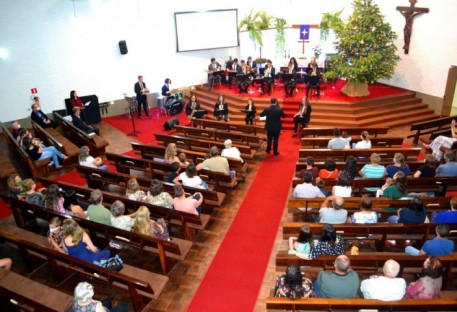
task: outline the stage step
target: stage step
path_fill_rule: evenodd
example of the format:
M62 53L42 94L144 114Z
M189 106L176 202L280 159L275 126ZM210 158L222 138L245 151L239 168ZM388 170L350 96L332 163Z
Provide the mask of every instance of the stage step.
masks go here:
M381 125L392 127L408 125L417 122L432 119L439 117L434 111L428 108L428 105L417 98L415 92L408 91L395 95L366 99L362 99L353 102L329 100L325 100L325 90L319 100L313 97L310 100L312 111L310 127L351 127ZM214 89L209 93L206 88L197 87L194 92L202 108L209 111L208 117L213 118L214 105L219 94L223 94L229 107L229 112L230 120L236 122L244 123L244 114L242 111L247 103L248 98L252 95L246 94L240 95L235 93L234 89L228 93L226 91ZM301 97L296 96L295 98L279 99L280 104L284 111L286 116L283 120L283 128L286 130L293 130L293 117L299 108ZM254 97L254 102L257 109L257 116L266 108L270 106L270 96ZM258 96L257 91L254 95Z

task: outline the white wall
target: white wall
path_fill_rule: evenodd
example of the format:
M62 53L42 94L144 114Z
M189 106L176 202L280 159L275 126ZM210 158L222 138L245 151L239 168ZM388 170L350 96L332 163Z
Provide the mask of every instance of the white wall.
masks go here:
M180 53L176 52L174 21L173 12L238 8L239 21L252 9L264 10L276 16L286 18L289 24L319 24L321 13L343 9L346 17L352 10L349 0L323 0L316 2L297 0L234 0L230 1L214 0L199 1L177 0L160 1L144 0L50 0L44 1L28 0L5 0L0 2L0 48L7 52L7 56L0 59L0 120L9 121L29 116L30 88L37 87L46 113L64 107L63 99L68 97L70 90L75 89L80 95L97 94L101 102L122 98L123 93L132 94L137 75L142 74L151 90L160 90L165 77L173 78L173 88L206 82L204 70L213 56L222 62L230 56L246 58L250 54L254 57L259 56L243 32L240 36L241 48L219 49ZM397 69L397 74L387 83L428 94L441 97L444 91L448 68L457 61L457 36L453 33L457 25L457 7L454 0L420 0L417 6L430 8L430 13L415 18L409 56L402 51L404 18L395 9L397 5L409 5L408 0L377 0L383 13L399 35L397 43L398 53L402 58ZM284 61L274 48L274 30L266 34L262 56L271 58L280 63ZM297 30L288 30L286 45L292 57L302 53ZM129 52L125 56L120 55L118 44L119 40L126 40ZM307 45L305 54L312 55L310 48L318 44L316 33ZM217 25L208 25L208 36L217 36Z

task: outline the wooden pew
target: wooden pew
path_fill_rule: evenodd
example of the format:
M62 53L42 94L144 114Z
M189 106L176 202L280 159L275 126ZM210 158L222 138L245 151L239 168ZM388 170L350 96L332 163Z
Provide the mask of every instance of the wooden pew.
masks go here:
M374 240L377 251L385 251L385 243L387 239L406 240L417 240L423 243L429 239L430 234L434 234L434 231L436 224L410 224L406 225L402 224L377 223L373 224L336 224L334 225L336 232L345 239L354 240ZM295 222L287 222L283 224L283 238L287 239L291 236L298 236L300 229L304 224L311 228L313 235L319 236L322 232L323 223Z
M208 214L203 213L198 216L196 215L146 203L128 199L124 196L119 195L109 192L102 191L103 197L103 204L108 207L117 200L119 200L123 202L126 208L126 213L130 214L136 211L141 206L147 206L151 214L151 218L156 219L163 218L173 225L182 227L183 229L185 239L192 240L195 235L195 231L201 231L205 230L210 218ZM61 188L65 190L73 190L76 192L78 199L88 203L90 202L90 194L94 189L79 186L64 182L48 180L49 179L39 179L39 181L43 186L47 187L52 184L56 184Z
M457 117L457 116L451 116L449 117L444 117L426 121L420 122L415 123L411 125L410 131L416 131L415 134L409 135L408 138L413 137L413 143L418 144L419 139L422 135L431 134L435 132L442 131L442 130L450 132L450 127L451 121Z
M2 130L6 135L8 139L8 143L12 151L14 151L23 164L28 167L32 175L32 177L36 179L43 176L48 176L50 172L49 165L52 159L48 158L34 161L27 153L18 143L14 138L9 130L1 123Z
M290 198L287 204L288 212L294 214L299 214L304 216L304 220L310 220L310 215L317 215L322 204L325 198ZM378 198L374 197L370 197L373 205L372 210L382 214L391 215L394 213L390 210L386 208L400 208L408 206L410 200L408 199ZM422 197L422 201L425 207L427 212L447 210L450 208L450 201L453 197ZM359 211L359 205L363 197L352 197L350 198L345 198L345 209L351 214L354 212Z
M0 188L3 189L7 189L7 180L10 175L17 173L16 169L13 165L11 161L11 157L9 154L9 150L5 149L0 149L0 168L3 168L0 172Z
M266 139L266 131L264 126L247 125L239 124L231 122L227 122L217 121L205 119L193 119L193 126L203 128L210 128L224 131L233 132L237 132L255 135L261 137L259 138Z
M17 273L0 268L0 296L9 301L15 306L23 311L57 312L64 311L73 304L73 298L74 297L60 291L39 283ZM7 307L3 306L4 311L11 311L13 306Z
M440 196L444 197L449 188L457 185L457 177L443 177L423 178L419 178L407 177L408 189L408 193L413 192L434 192L436 196ZM363 178L352 180L353 190L354 194L358 194L373 193L367 188L382 187L384 179L376 179Z
M335 160L346 161L347 156L361 157L365 157L369 158L372 153L377 153L383 158L393 158L395 153L402 153L405 157L406 162L413 160L417 160L417 156L418 156L422 148L382 148L360 149L352 149L334 150L324 148L326 149L299 149L299 162L304 162L307 156L313 156L315 160L324 160L328 158L332 158Z
M335 310L342 311L425 311L450 311L454 309L457 304L457 299L444 298L436 299L406 299L395 301L384 301L373 299L339 299L317 298L295 299L267 297L266 300L266 309L269 310L305 311L310 310L320 310L331 311Z
M106 158L116 167L116 171L121 173L130 174L130 170L136 170L145 172L149 174L153 179L155 178L163 181L168 175L170 171L170 165L162 161L155 161L153 160L134 157L121 155L112 153L105 153Z
M387 134L389 127L351 127L347 128L341 127L339 128L343 133L343 130L347 132L349 136L359 136L363 131L367 131L372 136L376 137L382 134ZM302 132L302 137L309 136L315 137L324 136L328 137L333 135L334 128L303 128L301 134Z
M60 125L64 135L70 140L80 147L86 145L90 148L92 156L103 156L105 153L105 149L109 144L104 138L95 134L89 135L83 131L75 127L71 121L68 121L59 114L55 112L55 116Z
M177 125L175 128L179 134L184 136L224 142L225 140L230 139L235 144L248 145L253 148L257 148L261 147L264 140L262 140L257 136L252 134L248 134L211 129L198 128L185 126L181 126Z
M424 161L408 161L407 164L410 168L411 173L414 174L420 167L424 165ZM367 158L363 158L357 159L357 170L360 171L364 165L370 163L369 157ZM306 162L297 162L295 171L296 171L297 175L301 170L306 169L307 165ZM340 171L345 169L345 162L340 161L336 161L335 164L337 169ZM324 169L324 161L314 161L314 166L320 169ZM393 164L392 160L385 160L380 162L380 165L385 166Z
M163 161L166 148L165 146L159 145L146 144L135 142L131 142L132 149L137 153L141 155L141 158L155 160L155 159ZM185 153L187 160L192 161L197 164L197 163L201 162L208 157L209 157L209 153L190 150L177 147L177 153Z
M147 172L152 178L156 178L163 181L170 171L170 165L166 163L145 159L141 159L133 157L109 153L104 154L112 163L114 163L118 172L129 174L131 169ZM199 176L208 183L215 183L215 190L226 193L228 188L233 188L237 183L236 177L232 178L227 174L203 169L199 171Z
M104 185L113 185L123 187L125 188L129 179L136 178L141 188L146 191L149 189L151 179L147 179L131 175L115 172L107 171L78 165L74 165L77 171L85 176L87 183L90 188L100 188ZM192 194L196 192L202 193L204 200L202 207L203 213L211 213L214 206L215 207L220 207L226 195L225 193L183 186L186 194ZM164 191L169 192L173 197L173 188L174 184L163 182Z
M38 124L31 120L32 127L36 137L40 138L46 146L53 146L61 152L71 158L76 162L79 155L80 150L76 145L66 138L56 130L52 128L48 128L44 129Z
M140 153L141 157L144 159L163 159L166 147L157 145L141 144L142 143L131 142L132 149ZM230 169L237 172L237 179L244 180L247 173L248 166L247 162L241 162L237 159L227 157L229 164ZM177 151L178 153L182 152L185 153L188 160L192 160L196 164L203 162L205 159L210 157L208 153L204 152L200 152L191 150L182 149L178 148Z
M216 145L221 152L225 147L223 142L214 141L191 138L188 137L171 135L155 133L156 141L161 142L164 147L171 143L176 143L177 147L189 150L194 150L198 151L209 152L210 148ZM241 157L245 160L253 160L256 153L256 149L251 149L248 145L243 145L233 144L233 146L237 147L241 153Z
M124 263L123 268L120 272L113 271L62 253L51 249L48 246L47 238L20 228L8 225L0 227L0 236L6 241L18 247L21 252L22 258L32 271L34 268L30 257L37 257L47 262L53 279L60 285L73 273L78 273L104 282L110 285L115 285L124 289L128 290L134 310L137 312L141 311L150 300L158 298L165 287L169 279L167 276L153 273Z
M404 137L375 137L370 139L372 147L401 147L403 143ZM328 141L333 138L317 137L306 137L301 139L301 148L306 148L310 147L315 148L315 147L320 148L327 148ZM353 136L351 144L360 141L360 139L355 139Z
M371 272L371 274L378 272L379 268L381 270L386 260L393 259L399 263L402 268L407 268L408 270L417 269L413 271L421 272L424 262L427 257L426 255L416 256L412 256L405 253L385 252L363 252L358 255L348 255L351 261L351 268L357 271ZM308 260L302 259L294 255L289 255L287 250L279 250L276 256L276 266L277 270L283 270L289 265L305 266L307 271L313 269L311 268L322 270L334 270L334 263L336 256L321 256L313 260ZM457 262L457 253L455 252L448 256L441 256L439 257L444 269L443 280L443 285L442 289L446 289L450 282L450 278L455 271L453 268Z
M96 241L100 239L100 241L118 240L127 245L145 250L159 256L162 270L164 274L168 273L173 263L184 260L192 245L191 241L174 238L169 241L162 240L148 235L143 235L109 226L92 221L73 216L80 226L88 231L92 240ZM57 216L62 219L70 217L70 215L59 213L53 210L49 210L37 205L34 205L18 199L9 198L8 203L13 213L17 226L23 228L27 228L27 221L32 217L41 218L47 220Z

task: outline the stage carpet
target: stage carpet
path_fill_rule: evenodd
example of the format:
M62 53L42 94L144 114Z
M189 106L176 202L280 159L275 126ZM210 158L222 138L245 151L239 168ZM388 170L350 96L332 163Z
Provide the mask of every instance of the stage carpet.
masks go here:
M321 85L321 94L320 101L331 102L352 103L357 101L392 95L397 95L409 91L402 89L386 85L375 83L369 86L370 95L361 97L350 97L340 92L345 83L343 80L339 80L334 84L325 83ZM240 95L237 87L228 88L225 84L212 90L226 94L233 94L247 99L247 98L252 97L254 101L274 97L284 101L284 103L289 102L293 102L295 103L301 100L305 93L305 86L302 84L298 84L297 87L298 92L294 92L294 96L292 97L285 98L284 84L281 82L276 82L271 95L261 95L258 86L252 87L250 85L248 94L244 93ZM317 100L316 96L311 96L309 100L313 101Z
M235 218L193 299L189 306L187 311L253 311L272 250L279 224L281 220L290 189L290 185L298 155L299 142L291 138L291 131L285 131L281 136L279 148L280 156L266 156L246 196L243 201Z
M154 133L166 133L168 134L174 132L174 130L169 131L164 129L164 123L170 119L177 118L180 125L188 125L188 119L184 111L177 115L171 116L166 116L160 113L160 110L151 107L151 119L148 119L143 113L142 119L138 119L135 115L134 120L136 130L139 132L137 136L132 136L132 139L139 141L142 143L150 143L155 141ZM121 115L103 118L103 122L109 123L109 124L118 129L127 135L133 133L133 128L132 121L126 113Z

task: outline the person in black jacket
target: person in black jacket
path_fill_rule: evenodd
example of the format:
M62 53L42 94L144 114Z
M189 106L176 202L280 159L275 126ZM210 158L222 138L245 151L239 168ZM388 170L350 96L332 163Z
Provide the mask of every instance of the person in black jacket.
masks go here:
M302 98L302 103L298 112L294 115L293 119L294 123L294 133L292 137L296 137L297 136L298 124L302 124L303 128L306 128L308 123L310 122L312 108L309 102L307 97L306 96Z
M58 125L59 124L54 121L50 119L49 119L47 115L41 111L40 105L35 103L31 107L32 111L31 115L31 119L38 124L43 128L52 127L55 129Z
M275 98L271 98L270 102L271 106L265 109L260 115L262 117L266 117L266 121L265 126L267 133L267 144L266 153L269 154L271 149L271 144L273 140L273 152L275 156L279 155L278 148L278 142L280 133L282 128L282 124L281 119L285 117L284 111L278 106L278 100Z
M139 75L141 76L138 76L138 80L139 81L134 84L134 92L136 93L137 107L138 118L141 119L141 107L143 107L144 112L147 117L150 118L148 102L147 101L147 93L149 93L149 90L146 86L146 84L143 80L143 76Z
M92 126L88 125L81 119L80 115L81 111L79 107L74 107L73 110L73 115L72 117L73 125L84 132L88 134L93 133L97 133L95 134L100 135L100 133L99 129Z

